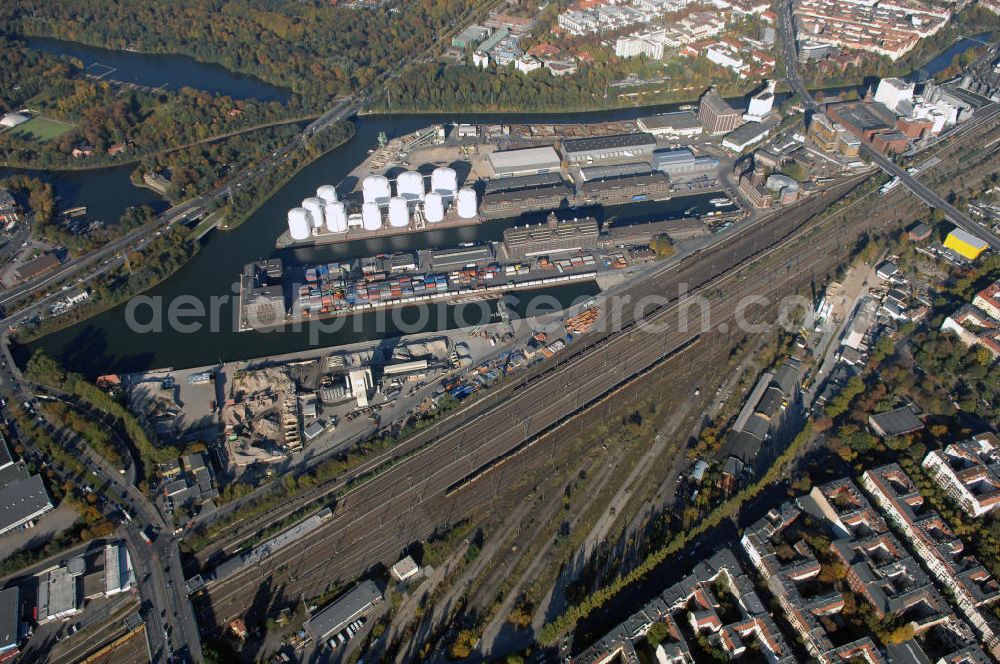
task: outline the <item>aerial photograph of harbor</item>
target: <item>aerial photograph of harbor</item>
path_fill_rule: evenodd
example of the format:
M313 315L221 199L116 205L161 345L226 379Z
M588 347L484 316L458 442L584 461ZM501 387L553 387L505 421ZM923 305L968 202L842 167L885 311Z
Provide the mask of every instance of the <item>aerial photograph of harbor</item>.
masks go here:
M1000 660L1000 296L1000 2L996 0L652 0L230 1L8 0L0 12L0 662L69 664L658 663L986 664Z

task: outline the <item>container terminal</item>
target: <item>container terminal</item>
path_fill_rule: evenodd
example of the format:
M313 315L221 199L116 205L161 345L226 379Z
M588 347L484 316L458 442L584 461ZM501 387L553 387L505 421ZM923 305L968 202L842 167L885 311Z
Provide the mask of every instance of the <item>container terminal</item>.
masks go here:
M401 252L287 268L279 258L246 263L240 277L239 331L261 330L333 317L423 303L452 303L501 297L505 292L552 287L571 282L596 279L600 273L622 269L636 260L652 260L653 253L647 245L655 235L664 235L677 242L708 235L710 227L705 221L688 218L615 227L609 224L602 230L594 217L576 217L560 220L551 212L543 223L516 224L503 230L503 241L444 248ZM738 218L744 211L727 199L727 210L719 210L713 221Z
M687 138L685 145L643 130L635 121L587 125L436 125L390 141L380 136L380 146L338 186L324 185L287 213L287 230L277 238L276 248L312 246L473 225L536 211L664 200L676 195L721 190L724 155L715 148Z

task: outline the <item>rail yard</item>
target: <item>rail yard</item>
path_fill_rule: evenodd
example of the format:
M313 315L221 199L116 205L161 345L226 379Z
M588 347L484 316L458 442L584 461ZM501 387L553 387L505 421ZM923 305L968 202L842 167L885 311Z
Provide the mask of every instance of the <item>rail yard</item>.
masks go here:
M291 543L254 567L207 586L203 596L195 600L201 617L221 627L235 617L267 607L254 605L260 583L270 585L286 597L319 595L332 580L355 577L377 561L392 561L409 541L429 536L440 523L453 523L487 505L502 486L502 471L493 478L485 477L445 496L449 487L525 442L550 430L575 413L691 342L699 333L672 330L651 342L643 326L668 322L677 312L677 302L646 316L646 322L589 342L584 350L545 365L517 381L504 386L468 410L448 428L413 438L393 453L401 461L338 498L332 520L306 541ZM630 290L634 302L641 297L673 292L684 282L704 293L721 292L713 306L713 325L730 325L741 292L762 294L786 292L823 277L852 246L866 224L850 227L802 225L825 208L826 201L818 197L792 214L778 215L682 263L680 267ZM839 198L858 184L856 180L829 193ZM808 249L791 246L814 235ZM750 266L771 261L772 270ZM496 422L508 422L507 428L497 432ZM272 576L280 567L282 579ZM748 270L756 274L741 279ZM434 444L421 448L432 437Z

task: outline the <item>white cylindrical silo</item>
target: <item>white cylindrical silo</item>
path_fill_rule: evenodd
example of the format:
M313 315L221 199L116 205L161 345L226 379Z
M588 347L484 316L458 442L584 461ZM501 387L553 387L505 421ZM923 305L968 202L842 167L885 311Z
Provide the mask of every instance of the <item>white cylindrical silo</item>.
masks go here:
M347 231L348 227L347 215L345 206L343 202L336 201L332 202L328 202L325 207L325 223L328 231L336 233L342 233Z
M382 222L380 210L377 204L373 202L365 202L362 206L362 222L364 230L375 231L381 228Z
M441 194L443 198L450 199L454 197L458 189L457 182L457 174L454 169L447 167L438 167L432 172L431 181L431 191L437 192Z
M322 199L325 203L330 203L338 201L338 196L336 188L332 185L321 185L317 190L316 197Z
M477 199L475 191L467 186L458 191L457 196L457 212L460 217L466 219L470 219L477 216Z
M385 176L372 175L365 178L362 183L362 187L363 199L365 203L372 202L382 205L387 204L391 194L391 190L389 181Z
M428 222L434 223L442 221L444 217L444 204L441 194L435 191L431 191L425 196L424 205L424 216Z
M419 173L414 171L407 171L400 174L397 179L396 184L397 195L402 197L410 202L423 200L425 193L423 176Z
M325 203L322 199L315 197L310 197L303 200L302 207L309 211L312 217L313 228L321 228L324 224L324 209Z
M409 224L409 220L408 205L406 199L400 196L392 197L389 203L388 214L389 222L390 226L397 228L404 227Z
M312 227L312 216L309 210L301 207L297 207L288 211L287 219L290 236L293 240L301 241L307 239L310 235Z

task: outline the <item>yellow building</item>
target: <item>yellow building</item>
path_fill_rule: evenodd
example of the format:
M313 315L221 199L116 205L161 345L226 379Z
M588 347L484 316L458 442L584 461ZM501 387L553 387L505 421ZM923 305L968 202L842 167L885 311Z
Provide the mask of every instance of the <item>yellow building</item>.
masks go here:
M978 258L988 246L987 242L959 228L955 228L945 239L944 246L951 249L962 256L970 260L974 260Z

